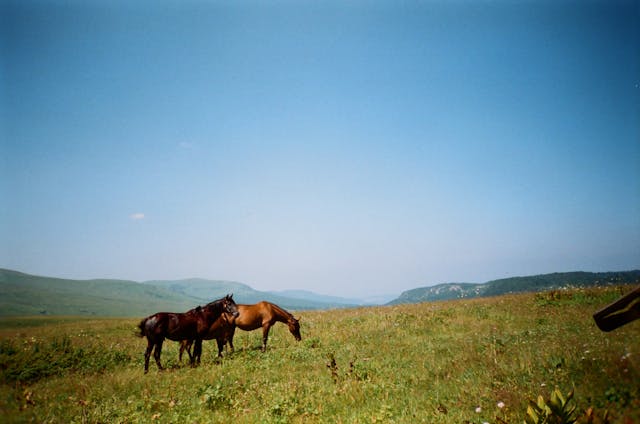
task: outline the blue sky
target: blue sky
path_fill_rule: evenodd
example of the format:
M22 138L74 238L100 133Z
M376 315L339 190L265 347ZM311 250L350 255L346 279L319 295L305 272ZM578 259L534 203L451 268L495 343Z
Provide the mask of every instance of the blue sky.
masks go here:
M573 270L602 271L640 268L640 2L584 1L269 2L118 2L6 1L2 4L0 96L1 100L0 266L30 273L72 278L166 279L196 277L242 281L260 290L301 289L343 296L369 296L451 281L480 282L510 276Z

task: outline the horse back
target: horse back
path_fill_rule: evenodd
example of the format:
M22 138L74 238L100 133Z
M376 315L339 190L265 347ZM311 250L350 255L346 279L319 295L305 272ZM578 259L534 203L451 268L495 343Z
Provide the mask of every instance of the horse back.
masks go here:
M148 337L157 338L165 338L177 341L187 338L197 338L198 332L198 322L197 318L194 314L186 313L159 312L146 318L141 324L142 333Z
M273 316L271 305L267 301L262 301L252 305L243 305L241 304L237 305L239 315L235 320L235 325L241 329L249 331L262 327L263 323L271 321Z

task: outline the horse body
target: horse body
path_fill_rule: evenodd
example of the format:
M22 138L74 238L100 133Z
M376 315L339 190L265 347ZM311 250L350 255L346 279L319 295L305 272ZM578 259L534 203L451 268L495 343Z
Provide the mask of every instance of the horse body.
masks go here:
M177 341L182 340L182 337L189 336L197 339L200 328L203 324L203 314L202 307L199 306L185 313L181 313L159 312L144 319L141 323L141 330L144 336L154 338L165 338Z
M209 328L207 332L202 336L202 340L210 340L214 339L217 341L218 351L218 358L222 357L222 352L224 345L229 338L233 329L233 324L235 320L234 316L225 312L217 319L214 322ZM191 354L191 349L194 339L186 339L180 341L179 361L182 361L183 352L186 350L192 363L195 359L200 363L200 356L196 357Z
M202 307L198 307L183 313L174 313L162 312L154 314L142 320L139 325L140 331L139 337L146 337L148 344L145 353L145 373L148 372L149 361L152 351L158 368L163 369L160 360L162 345L165 338L176 341L186 340L195 340L194 353L198 358L201 354L202 340L213 323L225 312L233 316L238 314L237 306L229 294L225 297L210 303Z
M272 303L266 301L262 301L252 305L247 305L239 304L237 307L239 314L235 319L228 342L233 352L233 338L236 327L246 331L251 331L260 328L263 330L263 337L262 352L266 351L266 347L270 328L277 322L281 322L287 324L290 332L298 342L301 340L299 320L282 308Z

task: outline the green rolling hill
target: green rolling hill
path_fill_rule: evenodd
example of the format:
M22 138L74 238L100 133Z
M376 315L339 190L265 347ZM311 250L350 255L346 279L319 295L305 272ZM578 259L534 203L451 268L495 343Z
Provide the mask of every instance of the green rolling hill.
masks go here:
M31 275L6 269L0 269L0 316L55 315L77 315L141 317L160 311L184 311L232 293L236 302L249 304L264 300L270 301L292 311L352 307L357 300L318 295L310 292L264 292L255 290L246 284L230 281L197 279L161 280L141 282L103 279L89 280L73 280ZM631 271L598 273L580 272L559 273L500 279L481 284L469 283L450 283L418 288L406 291L387 305L478 297L494 296L510 293L551 290L567 287L582 287L617 284L632 284L640 282L640 269Z
M388 303L390 305L409 303L415 303L466 298L496 296L509 293L532 292L559 289L569 287L583 287L640 283L640 269L631 271L594 273L588 272L577 272L557 273L520 277L516 277L494 280L482 284L468 283L449 283L417 288L403 292L398 298Z
M203 301L192 297L175 293L166 289L124 280L73 280L36 276L3 269L0 272L0 315L85 315L108 316L144 316L160 310L173 310L180 311L192 308Z
M138 282L125 280L74 280L32 275L0 268L0 316L35 315L84 315L129 317L145 316L160 311L184 311L232 293L237 303L255 303L261 300L268 300L290 310L324 309L343 306L338 303L331 303L309 299L298 299L255 290L245 284L229 281L194 279Z

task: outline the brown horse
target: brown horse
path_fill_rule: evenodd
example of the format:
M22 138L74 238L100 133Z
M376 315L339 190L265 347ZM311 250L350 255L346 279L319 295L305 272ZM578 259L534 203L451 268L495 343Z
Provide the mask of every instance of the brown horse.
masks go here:
M188 339L197 341L194 350L196 356L201 354L202 339L214 322L225 312L234 316L238 315L237 307L230 294L202 307L198 307L185 313L174 313L162 312L154 314L142 320L139 325L140 332L138 336L147 338L148 344L145 354L145 373L148 373L149 361L152 350L158 369L163 370L160 360L162 345L165 338L176 341Z
M233 329L234 316L225 312L210 326L208 331L202 338L202 340L210 340L215 339L218 347L218 358L222 357L222 352L224 345L229 338ZM184 351L186 350L192 363L195 359L199 364L200 360L200 356L196 357L191 354L191 347L194 340L180 340L179 361L181 362Z
M299 320L282 308L265 300L253 305L247 305L239 304L237 307L239 314L236 318L228 341L232 351L234 350L233 343L233 338L236 327L246 331L251 331L262 327L263 336L262 351L266 351L267 340L270 328L277 322L286 323L291 333L297 341L301 340Z

